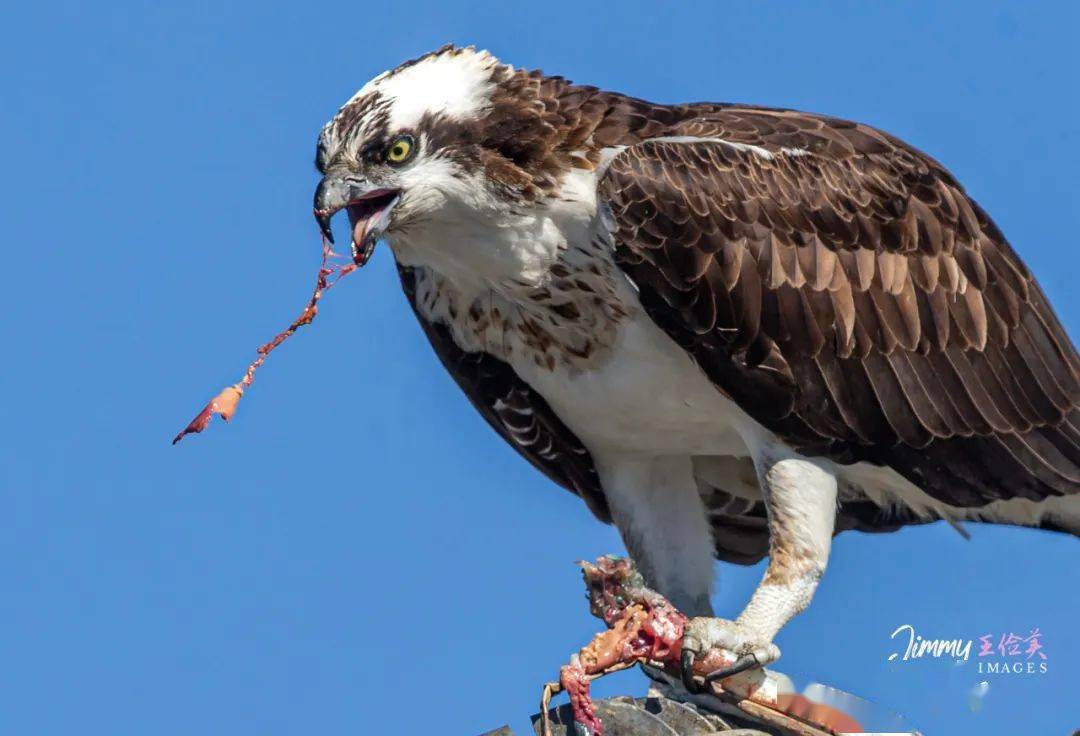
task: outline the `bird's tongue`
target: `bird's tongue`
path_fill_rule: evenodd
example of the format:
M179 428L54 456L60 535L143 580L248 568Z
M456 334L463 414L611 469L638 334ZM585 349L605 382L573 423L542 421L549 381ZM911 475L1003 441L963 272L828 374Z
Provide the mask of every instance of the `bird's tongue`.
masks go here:
M390 212L397 200L397 194L392 190L377 189L350 203L347 207L352 230L353 260L359 265L364 265L371 256L378 238L385 228Z
M375 222L381 214L381 210L377 210L369 216L358 220L353 224L352 245L353 262L360 266L365 265L372 255L376 240L375 235L372 231Z
M367 217L357 220L354 224L352 237L353 243L360 247L364 246L364 241L374 221L381 211L377 210Z

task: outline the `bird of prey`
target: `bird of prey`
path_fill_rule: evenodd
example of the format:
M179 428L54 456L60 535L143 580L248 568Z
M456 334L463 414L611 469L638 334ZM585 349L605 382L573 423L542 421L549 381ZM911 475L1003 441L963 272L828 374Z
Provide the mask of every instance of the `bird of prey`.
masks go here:
M581 497L598 519L614 523L647 582L690 616L684 668L719 649L725 661L764 665L780 656L773 638L790 618L807 607L826 568L833 536L843 530L884 531L937 520L1016 524L1080 535L1080 360L1040 287L993 221L941 164L905 142L867 125L786 109L719 103L657 104L504 64L485 51L448 46L383 73L361 88L326 124L317 140L315 216L327 238L334 213L347 211L356 261L363 263L381 238L393 251L404 292L437 356L483 418L537 470ZM736 619L715 618L710 602L714 558L748 564L769 555L766 574Z

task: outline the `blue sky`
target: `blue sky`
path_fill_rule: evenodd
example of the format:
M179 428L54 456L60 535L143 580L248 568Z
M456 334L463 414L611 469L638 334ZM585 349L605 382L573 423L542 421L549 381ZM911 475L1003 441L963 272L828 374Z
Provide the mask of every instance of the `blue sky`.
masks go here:
M573 560L622 549L616 533L530 468L488 430L438 366L398 291L387 249L328 297L318 323L274 355L231 424L171 447L169 439L219 386L236 379L257 346L289 320L308 294L320 244L310 213L315 135L325 119L369 77L446 41L486 46L507 62L662 101L709 99L789 106L853 118L886 128L945 162L996 219L1035 271L1068 327L1076 335L1080 142L1075 3L718 3L664 7L642 2L453 3L286 4L261 3L23 3L0 10L0 61L3 65L0 306L4 316L0 442L0 734L362 733L379 729L473 735L507 722L524 734L542 684L594 630ZM1074 698L1080 682L1076 540L1024 530L974 527L970 543L942 525L885 536L842 535L814 605L780 634L784 671L852 691L903 714L927 733L1066 733L1080 725ZM946 661L887 662L891 631L907 622L925 636L954 638L1041 628L1050 668L1045 675L984 676ZM762 571L721 565L715 604L720 613L737 614ZM642 676L627 672L597 686L600 694L643 691ZM984 678L991 684L978 712L969 709L968 691Z

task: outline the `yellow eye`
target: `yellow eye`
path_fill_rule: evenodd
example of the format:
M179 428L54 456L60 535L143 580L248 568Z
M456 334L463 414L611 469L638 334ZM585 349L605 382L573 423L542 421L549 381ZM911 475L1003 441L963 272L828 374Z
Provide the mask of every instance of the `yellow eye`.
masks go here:
M397 164L406 161L410 156L413 150L413 142L411 137L407 136L401 136L393 141L386 150L386 158L388 162Z

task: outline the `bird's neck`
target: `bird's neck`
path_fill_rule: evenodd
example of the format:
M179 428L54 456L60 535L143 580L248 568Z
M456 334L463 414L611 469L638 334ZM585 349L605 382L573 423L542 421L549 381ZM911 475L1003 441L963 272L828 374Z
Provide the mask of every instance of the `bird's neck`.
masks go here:
M446 278L465 294L496 292L511 300L532 298L535 292L548 286L560 268L576 258L573 251L596 237L595 180L586 180L593 174L584 172L565 179L557 195L529 203L490 200L482 207L449 201L440 209L438 217L390 235L389 242L398 261L404 265L424 267Z
M625 286L612 259L610 239L593 217L574 217L554 206L545 212L522 215L519 221L479 229L462 227L446 230L445 239L434 242L400 239L393 244L396 258L417 270L416 304L423 317L449 326L458 345L467 351L483 350L511 363L526 362L548 370L561 366L576 370L601 360L613 343L618 325L630 310Z

